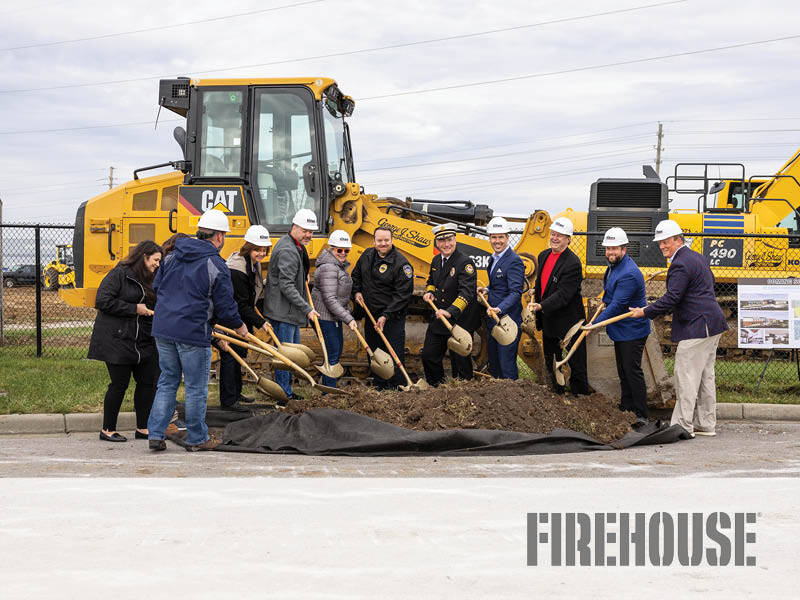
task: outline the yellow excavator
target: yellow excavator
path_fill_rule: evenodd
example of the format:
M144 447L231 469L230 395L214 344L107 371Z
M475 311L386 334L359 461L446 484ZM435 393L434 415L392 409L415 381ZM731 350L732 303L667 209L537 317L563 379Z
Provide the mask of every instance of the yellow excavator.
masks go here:
M356 106L352 98L342 93L333 78L314 77L277 79L161 79L157 104L187 119L184 127L176 127L173 134L182 152L181 159L136 169L132 180L79 205L73 242L75 287L58 291L71 306L93 306L97 287L106 273L140 241L150 239L161 243L176 232L194 234L200 214L213 207L228 214L231 230L221 251L224 258L239 247L250 224L264 224L275 238L287 232L292 217L299 208L309 208L319 215L321 226L308 248L312 261L323 248L330 230L345 229L353 239L352 263L372 244L372 233L379 224L391 227L396 247L404 253L414 267L416 296L408 314L407 343L410 356L418 355L424 336L424 318L429 312L420 299L434 252L431 227L446 222L457 224L459 248L474 259L480 280L487 281L486 269L491 251L484 226L493 215L491 207L465 202L386 198L367 193L356 181L348 122ZM614 224L632 232L653 232L656 223L669 214L667 182L663 182L646 166L644 179L600 179L591 186L588 212L569 209L554 215L572 218L576 231L589 232L585 251L575 248L585 264L586 279L601 281L606 262L599 242L603 231ZM529 283L533 281L538 253L547 247L551 217L546 211L531 209L528 219L516 219L521 232L514 248L523 258ZM647 275L664 268L666 263L651 240L643 238L628 248ZM367 375L366 363L353 340L346 347L342 362L354 375ZM540 367L537 340L525 335L520 346L520 356L531 366ZM672 215L689 231L703 226L705 215ZM745 207L745 232L760 232L749 218L752 202ZM484 360L485 344L474 344L477 362ZM144 172L167 168L170 172L142 177Z

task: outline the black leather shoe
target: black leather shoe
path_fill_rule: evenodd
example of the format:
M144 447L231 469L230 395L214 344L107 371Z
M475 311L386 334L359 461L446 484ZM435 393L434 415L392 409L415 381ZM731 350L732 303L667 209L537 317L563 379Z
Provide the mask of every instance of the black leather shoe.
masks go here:
M162 451L166 450L166 444L165 440L158 440L152 439L154 440L149 440L149 449L152 451Z
M241 405L238 401L231 405L221 405L220 408L225 411L242 412L250 412L250 409Z
M126 442L127 438L117 432L115 432L109 436L102 431L101 431L99 435L99 439L103 441L112 442Z
M148 435L147 433L143 433L137 430L135 432L135 439L148 439Z
M240 403L245 403L247 404L254 403L256 399L240 395L238 399L239 404Z

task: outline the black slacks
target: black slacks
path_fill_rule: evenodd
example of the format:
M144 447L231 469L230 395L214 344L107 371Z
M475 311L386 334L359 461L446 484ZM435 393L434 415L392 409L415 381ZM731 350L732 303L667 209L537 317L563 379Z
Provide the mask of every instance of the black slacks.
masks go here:
M220 351L220 367L219 398L221 406L230 406L237 402L241 394L243 384L242 379L242 369L240 364L227 351ZM228 344L231 349L244 359L247 355L247 349L234 344Z
M148 418L153 402L160 373L157 353L140 364L117 364L105 363L111 380L104 398L103 429L107 431L116 431L119 412L132 374L136 384L134 395L134 407L138 429L147 429Z
M589 394L589 390L587 368L587 361L586 344L584 340L578 347L568 362L571 372L569 380L570 391L576 395L585 395ZM555 379L553 367L555 362L560 361L562 357L562 350L560 346L560 338L554 338L543 335L542 339L543 343L543 351L546 369L550 374L553 386L557 393L564 393L564 387L559 385Z
M617 369L621 388L621 409L634 412L638 418L648 419L647 394L646 385L641 365L642 356L647 337L628 341L615 341L614 345Z
M382 332L402 363L405 357L405 315L401 318L393 319L387 319ZM386 389L395 389L400 385L405 385L406 382L399 368L395 368L395 372L392 378L388 379L384 379L373 374L373 383L376 388L381 390ZM373 351L378 347L388 352L388 349L370 321L365 319L364 332L364 336L367 343Z
M450 336L449 331L442 334L432 332L430 325L427 331L421 356L426 380L431 386L437 386L445 380L445 376L443 364L444 356L448 352L447 341ZM473 364L470 356L463 357L449 350L453 379L471 380L473 376Z

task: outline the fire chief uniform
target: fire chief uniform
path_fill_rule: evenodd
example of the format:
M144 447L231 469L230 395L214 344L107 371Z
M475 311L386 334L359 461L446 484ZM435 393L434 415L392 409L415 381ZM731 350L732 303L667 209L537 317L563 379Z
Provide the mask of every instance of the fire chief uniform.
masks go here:
M516 340L512 343L505 346L499 344L491 335L492 329L496 324L493 318L489 317L485 318L488 334L488 357L490 374L495 378L518 379L517 352L521 331L522 311L521 298L524 287L524 276L525 270L522 259L508 246L499 257L493 256L489 266L488 302L492 306L500 309L499 317L507 315L518 325L518 332Z
M437 307L447 310L453 317L447 320L453 325L459 325L471 335L476 328L479 320L476 301L477 279L475 264L456 248L447 260L441 255L436 255L432 262L426 290L434 295L434 302ZM447 344L450 333L440 319L434 317L428 327L422 351L422 360L426 381L433 386L441 384L445 378L443 363L444 355L448 351ZM450 357L453 377L468 380L473 378L473 368L471 356L462 357L450 350Z

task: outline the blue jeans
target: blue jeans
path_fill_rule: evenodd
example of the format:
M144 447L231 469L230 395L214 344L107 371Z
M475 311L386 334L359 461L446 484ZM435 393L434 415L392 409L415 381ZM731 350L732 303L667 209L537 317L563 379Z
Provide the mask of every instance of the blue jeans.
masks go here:
M209 439L208 430L205 422L209 375L211 360L211 348L191 345L155 338L159 354L159 364L161 372L155 397L148 421L149 440L165 440L165 431L170 422L175 408L177 391L183 373L185 388L185 418L187 429L186 444L191 445L200 445Z
M320 320L319 322L328 356L328 360L331 365L338 364L343 348L343 324L338 321ZM321 381L324 386L336 387L337 379L323 375Z
M300 331L299 326L290 323L282 322L270 319L270 322L279 340L283 343L300 343ZM274 380L283 390L289 397L292 393L292 376L289 371L281 370L275 370L275 375Z

